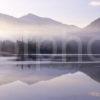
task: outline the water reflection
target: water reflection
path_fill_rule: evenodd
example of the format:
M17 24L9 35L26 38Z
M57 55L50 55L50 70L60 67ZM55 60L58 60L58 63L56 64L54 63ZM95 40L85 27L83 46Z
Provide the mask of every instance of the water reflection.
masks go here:
M60 76L54 77L51 79L46 81L42 81L32 85L25 84L25 82L20 81L16 81L6 85L0 86L0 100L100 100L100 84L97 82L93 80L89 77L83 73L81 72L75 72L77 73L69 74L65 74Z
M73 74L77 72L81 72L85 74L94 80L98 82L100 82L100 68L99 64L95 65L97 64L54 64L50 63L52 64L44 64L38 65L40 66L33 64L35 65L30 64L26 65L27 64L23 65L24 64L17 65L19 64L15 65L6 65L0 66L0 85L6 84L19 80L23 82L28 84L32 84L42 81L44 81L52 79L56 77L58 77L65 74Z
M39 66L33 65L27 64L29 65L25 65L21 64L23 65L17 65L18 67L24 70L25 66L26 67L30 69L33 69L33 67L35 71L38 70L43 71L45 77L46 76L47 76L48 73L49 75L52 74L52 78L65 74L74 73L78 72L82 72L90 77L94 80L98 82L100 82L100 65L98 64L43 64ZM44 73L43 69L47 69L46 70ZM58 73L55 72L59 71L58 72Z
M41 65L35 64L12 64L6 64L0 65L0 100L100 100L100 64L96 64L91 63L87 64L83 63L85 64L59 64L50 63L48 64L39 64ZM2 59L3 64L4 62L4 60L6 59Z

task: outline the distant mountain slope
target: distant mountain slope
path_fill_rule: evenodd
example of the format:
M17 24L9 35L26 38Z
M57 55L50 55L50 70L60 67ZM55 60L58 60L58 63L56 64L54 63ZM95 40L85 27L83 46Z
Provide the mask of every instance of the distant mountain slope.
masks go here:
M100 18L97 19L89 24L88 26L84 28L86 30L92 32L100 32Z
M79 29L79 27L73 25L69 25L63 24L62 23L49 18L41 17L31 14L28 14L19 18L15 18L15 17L3 14L0 13L0 22L7 22L5 23L9 22L20 23L20 24L23 23L33 24L40 25L46 25L44 24L49 25L47 24L56 25L60 25L73 28ZM12 23L8 23L10 24Z
M87 41L88 41L94 38L98 37L99 39L100 35L100 18L99 18L95 20L88 25L82 29L81 30L79 33L79 34L81 38L84 42Z
M39 37L44 36L42 37L46 36L47 37L52 36L56 35L54 36L61 37L59 36L64 34L65 36L65 34L70 35L70 33L72 33L76 32L80 30L81 29L76 26L72 25L70 25L62 24L62 23L49 18L40 17L32 14L28 14L19 18L16 18L8 15L2 14L0 14L0 37L4 37L3 38L10 36L8 37L14 36L12 37L17 36L19 35L17 34L25 35L26 37L30 36L28 37L35 36L41 36Z
M89 24L89 25L82 29L78 28L77 26L64 24L62 23L49 18L41 17L38 16L33 14L28 14L19 18L15 18L15 17L3 14L0 13L0 39L5 38L9 38L13 37L12 38L20 36L27 37L31 37L31 38L36 36L39 37L56 37L60 38L64 36L65 38L69 38L68 37L73 35L78 36L76 35L83 36L81 35L90 36L95 36L100 34L100 18L97 19Z
M39 25L44 24L48 24L61 25L61 23L56 21L49 18L45 18L37 16L32 14L27 14L29 15L26 15L22 17L18 18L21 20L25 22L27 22L31 24L41 24Z

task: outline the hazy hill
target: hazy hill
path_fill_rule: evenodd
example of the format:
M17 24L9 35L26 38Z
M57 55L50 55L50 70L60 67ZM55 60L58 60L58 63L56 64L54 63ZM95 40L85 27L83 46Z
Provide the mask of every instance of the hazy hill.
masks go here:
M84 28L87 30L93 32L100 32L100 18L97 19L89 24L87 27Z
M96 37L100 36L100 18L99 18L95 20L85 27L82 31L86 33L83 33L87 36L91 36Z
M6 36L6 38L8 37L9 38L18 36L21 37L19 36L28 37L34 36L51 37L51 36L55 37L53 36L57 37L61 37L61 35L64 36L62 35L66 36L64 35L70 35L70 33L72 33L76 32L80 30L80 28L77 28L79 27L73 25L69 25L63 24L59 22L49 18L40 17L32 14L28 14L19 18L16 18L8 15L2 14L0 14L0 37L5 38Z

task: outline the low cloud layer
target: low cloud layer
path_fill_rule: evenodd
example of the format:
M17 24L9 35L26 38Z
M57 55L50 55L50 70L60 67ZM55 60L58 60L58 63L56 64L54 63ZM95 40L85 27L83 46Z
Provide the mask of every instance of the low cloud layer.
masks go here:
M100 6L100 0L92 0L89 5L94 6Z

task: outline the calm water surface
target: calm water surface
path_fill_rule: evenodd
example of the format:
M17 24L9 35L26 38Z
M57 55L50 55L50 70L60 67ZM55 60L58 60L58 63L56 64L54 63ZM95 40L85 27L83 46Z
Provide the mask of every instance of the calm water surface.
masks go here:
M0 62L2 63L0 66L0 100L100 100L100 65L98 64L56 64L43 64L39 66L37 65L33 65L25 64L27 65L19 64L15 65L5 63L8 61L8 62L12 60L11 59L2 57L1 59L0 57Z

